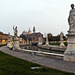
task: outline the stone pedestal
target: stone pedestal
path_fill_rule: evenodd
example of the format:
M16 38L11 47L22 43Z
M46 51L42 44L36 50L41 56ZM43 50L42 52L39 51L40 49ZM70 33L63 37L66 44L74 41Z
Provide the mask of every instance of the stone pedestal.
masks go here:
M60 48L65 47L64 42L65 41L61 41L60 46Z
M67 49L64 53L64 60L67 61L74 61L75 63L75 33L69 33L67 34L68 38L68 45Z
M14 39L13 46L13 50L20 49L19 42L19 41L18 37L15 37Z
M12 46L12 41L8 40L7 47L12 48L13 44Z

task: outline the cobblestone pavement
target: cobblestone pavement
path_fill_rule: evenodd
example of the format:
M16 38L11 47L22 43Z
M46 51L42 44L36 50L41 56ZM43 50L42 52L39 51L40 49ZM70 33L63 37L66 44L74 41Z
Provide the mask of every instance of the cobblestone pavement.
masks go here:
M28 54L24 52L17 51L9 50L9 48L5 47L1 47L0 50L1 51L8 54L16 57L19 58L32 62L37 63L44 66L56 69L68 72L72 72L75 73L75 62L68 62L64 61L61 59L53 58L41 56L39 56Z

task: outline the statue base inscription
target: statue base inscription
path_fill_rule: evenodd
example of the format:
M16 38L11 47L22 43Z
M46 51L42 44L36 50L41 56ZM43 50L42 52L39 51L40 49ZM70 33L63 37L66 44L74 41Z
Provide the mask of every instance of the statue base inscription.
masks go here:
M64 53L64 60L67 61L75 61L75 33L69 33L67 34L68 38L68 45L67 49Z

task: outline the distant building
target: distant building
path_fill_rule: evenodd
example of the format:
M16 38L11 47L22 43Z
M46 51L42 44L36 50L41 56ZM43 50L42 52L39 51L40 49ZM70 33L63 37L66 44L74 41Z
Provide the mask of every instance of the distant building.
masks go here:
M33 27L33 33L23 32L22 33L20 36L21 37L25 40L29 39L27 40L32 41L33 41L37 42L40 36L41 37L43 41L43 34L39 32L35 32L35 27ZM30 30L29 28L29 32L32 32Z
M0 43L7 43L8 38L8 34L4 34L3 32L0 32Z
M21 33L24 35L32 34L31 33L30 27L28 31L25 31L25 30Z
M0 32L0 43L7 43L8 41L8 36L10 35L6 34L2 33L4 32ZM12 38L13 41L13 36L11 36Z

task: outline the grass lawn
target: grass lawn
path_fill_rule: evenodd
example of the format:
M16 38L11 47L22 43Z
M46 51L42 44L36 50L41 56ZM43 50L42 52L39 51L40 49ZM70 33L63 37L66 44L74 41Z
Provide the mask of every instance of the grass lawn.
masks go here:
M8 45L6 44L0 44L0 47Z
M31 67L39 67L40 65L26 61L12 56L6 54L0 51L0 75L75 75L75 74L71 73L69 73L57 70L48 68L46 67L40 66L44 68L36 69L31 69Z
M59 47L60 43L50 43L50 45L58 45ZM67 42L65 42L64 45L67 46Z

